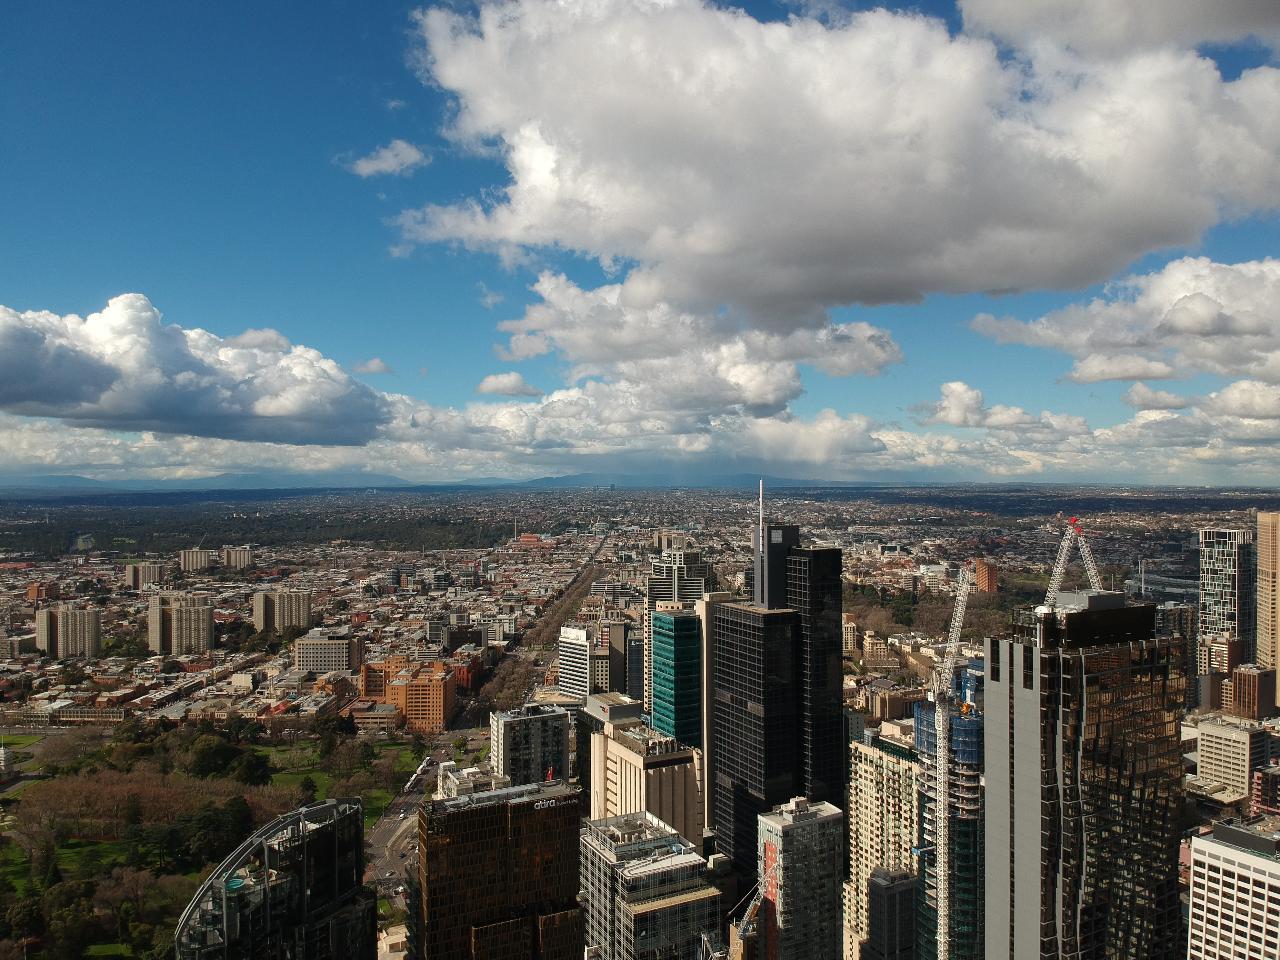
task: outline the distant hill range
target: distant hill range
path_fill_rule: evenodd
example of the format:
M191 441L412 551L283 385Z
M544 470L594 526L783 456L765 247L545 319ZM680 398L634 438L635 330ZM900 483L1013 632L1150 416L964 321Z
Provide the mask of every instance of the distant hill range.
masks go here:
M696 474L675 470L648 474L584 473L520 480L486 477L424 483L411 481L392 475L353 471L301 472L279 471L227 474L204 478L100 480L74 475L0 474L0 499L92 500L129 498L130 502L147 502L145 498L155 493L167 500L198 501L226 494L228 499L246 500L259 491L293 497L306 496L308 491L355 491L416 492L480 490L486 489L527 490L621 489L646 490L679 488L754 491L763 476L754 473ZM1130 498L1146 499L1159 491L1190 502L1201 496L1230 493L1247 496L1251 490L1265 495L1250 505L1269 510L1277 491L1264 488L1163 487L1077 483L1012 483L925 481L900 477L850 481L811 479L763 475L766 490L803 489L830 491L831 496L846 497L860 489L881 500L894 491L916 491L911 497L937 498L946 490L953 496L1054 496L1063 491L1089 491L1122 504Z
M429 489L440 487L502 487L536 489L575 489L612 486L629 489L655 489L677 487L730 489L752 489L762 479L757 474L685 475L677 473L627 474L588 473L538 478L524 481L493 477L426 483L410 481L393 475L346 471L311 473L276 471L224 474L205 478L100 480L74 475L42 475L0 474L0 493L22 496L123 493L128 492L169 492L243 490L358 489L377 488ZM865 482L826 481L764 476L766 487L867 486Z
M647 474L619 474L587 473L553 477L545 477L519 482L518 486L537 489L604 487L613 486L618 488L645 489L682 487L706 489L755 489L763 478L766 488L872 486L881 485L864 481L838 481L792 478L746 473L698 475L674 472Z
M391 475L344 471L309 473L268 471L259 473L225 474L205 478L137 479L103 481L76 475L36 475L0 474L0 492L20 495L130 492L243 490L266 489L322 489L414 486L410 482Z

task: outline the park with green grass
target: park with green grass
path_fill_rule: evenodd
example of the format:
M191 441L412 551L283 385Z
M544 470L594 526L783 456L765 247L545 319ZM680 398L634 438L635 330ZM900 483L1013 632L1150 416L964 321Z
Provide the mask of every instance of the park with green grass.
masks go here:
M25 760L26 780L0 797L0 958L136 957L142 960L162 960L172 955L172 931L178 915L205 876L258 826L302 804L331 796L361 796L367 829L374 824L416 768L427 747L416 737L369 740L357 736L350 723L329 717L270 728L252 720L235 718L220 724L125 723L108 732L88 730L53 731L5 737L5 745Z

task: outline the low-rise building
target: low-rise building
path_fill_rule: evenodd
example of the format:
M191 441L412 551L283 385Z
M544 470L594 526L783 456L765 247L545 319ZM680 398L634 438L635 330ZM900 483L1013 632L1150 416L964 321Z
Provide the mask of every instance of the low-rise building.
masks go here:
M1233 796L1247 797L1251 791L1254 771L1270 761L1270 736L1265 726L1260 722L1225 716L1203 718L1197 727L1197 776L1205 780L1228 787Z
M356 670L362 665L364 652L364 640L358 636L351 635L347 628L332 629L316 628L294 641L292 650L295 669L318 673L324 673L337 670Z

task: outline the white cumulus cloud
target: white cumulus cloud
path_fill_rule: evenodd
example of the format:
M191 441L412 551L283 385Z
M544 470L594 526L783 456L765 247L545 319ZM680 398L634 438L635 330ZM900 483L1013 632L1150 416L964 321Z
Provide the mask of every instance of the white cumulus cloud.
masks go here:
M521 373L514 371L488 375L483 378L476 388L476 393L509 396L542 396L542 391L527 382Z
M1173 410L1185 408L1192 402L1186 397L1166 391L1153 389L1141 382L1136 382L1126 392L1123 397L1125 403L1139 410Z
M383 360L377 357L374 357L358 363L353 367L354 372L361 374L389 374L393 372L392 368Z
M741 325L732 316L679 310L665 302L645 307L628 304L623 283L584 290L560 274L542 273L533 288L540 298L520 318L499 324L510 338L502 354L515 361L554 352L571 363L570 378L574 383L586 378L605 380L611 389L633 391L655 410L682 411L691 416L708 416L734 409L765 417L782 412L803 390L799 365L810 365L833 376L872 375L902 360L902 352L888 332L864 322L833 324L822 320L780 333Z
M988 31L1023 46L1039 41L1056 41L1084 51L1115 55L1140 46L1178 45L1191 46L1206 42L1226 43L1254 37L1275 47L1280 41L1280 6L1272 0L958 0L967 31Z
M296 444L360 444L372 438L387 416L383 398L347 375L337 363L308 347L293 344L274 330L253 330L226 340L204 330L163 323L160 312L141 293L113 297L103 310L84 317L37 311L19 312L0 305L0 410L31 416L58 418L78 425Z
M979 428L996 431L1006 431L1028 435L1046 432L1061 436L1085 433L1089 429L1083 418L1046 411L1036 416L1019 407L1004 405L987 406L982 391L962 381L952 381L941 385L939 401L927 413L922 422L926 424Z
M430 158L419 148L413 144L401 139L395 139L386 145L378 148L369 154L352 161L347 167L356 175L363 178L381 175L404 175L430 162Z
M1029 322L983 314L973 320L974 329L1001 342L1024 344L1058 350L1079 359L1071 378L1083 381L1106 379L1148 379L1204 373L1280 383L1280 258L1227 264L1191 257L1175 260L1149 274L1131 275L1109 285L1103 296L1058 310Z
M1174 369L1163 361L1133 355L1117 354L1091 354L1078 361L1068 375L1068 379L1081 383L1089 383L1112 380L1166 379L1174 376Z
M622 303L643 310L666 303L703 312L730 304L775 330L810 325L831 304L913 300L931 291L978 291L1073 287L1101 281L1146 251L1191 242L1223 216L1280 205L1280 70L1264 66L1225 82L1212 62L1188 51L1160 47L1097 63L1048 47L1003 60L990 40L949 33L943 21L879 10L856 13L844 24L803 19L764 24L739 11L694 0L518 0L482 5L474 16L439 7L419 15L426 77L457 99L449 135L460 145L503 158L511 182L455 203L408 210L400 218L407 241L454 241L514 257L525 249L565 248L624 269Z

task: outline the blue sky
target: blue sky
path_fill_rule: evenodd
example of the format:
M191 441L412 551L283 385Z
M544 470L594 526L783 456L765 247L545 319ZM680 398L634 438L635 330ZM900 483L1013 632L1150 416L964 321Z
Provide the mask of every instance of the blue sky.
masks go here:
M1273 444L1280 439L1277 247L1277 18L1259 23L1232 0L1202 24L1192 16L1119 28L1104 4L1073 4L1074 26L1057 1L970 0L964 18L952 3L920 3L866 18L836 5L751 4L744 15L680 0L671 10L612 0L590 15L531 2L511 4L506 27L482 27L460 3L419 20L420 3L20 3L0 36L0 192L0 344L2 472L72 472L103 476L186 476L254 469L364 468L425 480L615 468L754 468L817 477L1277 482ZM1151 127L1151 184L1100 159L1117 118L1081 122L1109 96ZM1161 322L1185 298L1206 298L1227 321L1208 351ZM162 323L234 342L249 329L279 332L226 358L217 342L165 348ZM360 177L352 166L398 140L423 157L416 169ZM795 108L821 117L799 157L767 138ZM848 77L831 59L888 47L919 58L908 76L889 60ZM612 22L652 50L635 63L598 56ZM1150 300L1131 310L1113 284L1129 275L1152 277ZM679 348L632 357L628 344L669 338L676 329L691 339ZM124 293L143 294L93 329L75 324ZM1010 138L1057 138L1051 154L1004 154ZM515 394L476 393L487 375L520 373ZM275 363L298 343L316 353L291 358L285 387L270 386ZM761 87L754 99L713 90L736 76ZM951 71L974 96L942 111ZM1024 322L997 333L970 325L980 313ZM555 155L550 188L520 163ZM516 351L502 322L517 321L538 346ZM822 173L826 158L846 155L854 178ZM1132 398L1137 381L1166 395L1146 409ZM984 180L986 157L1026 184ZM723 147L737 169L720 171L698 159ZM676 71L684 84L673 98L654 86ZM1080 155L1082 187L1056 167ZM531 290L540 275L559 278L559 295ZM867 138L907 118L903 135ZM714 112L696 109L702 96L725 98ZM1060 313L1101 297L1091 315ZM377 357L391 373L357 372ZM374 411L353 427L343 410ZM844 95L810 100L823 83ZM1063 347L1078 324L1082 347ZM1024 325L1050 314L1049 331Z

